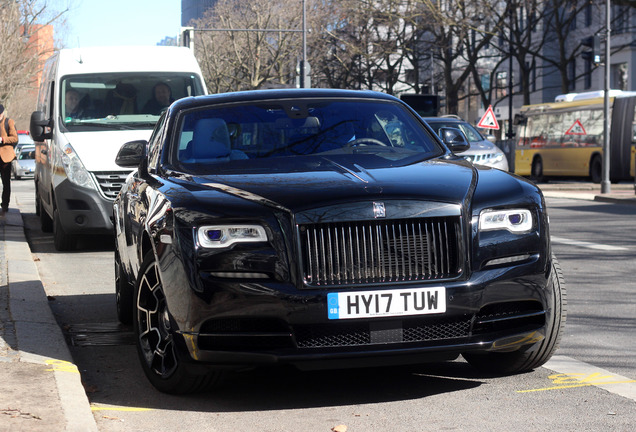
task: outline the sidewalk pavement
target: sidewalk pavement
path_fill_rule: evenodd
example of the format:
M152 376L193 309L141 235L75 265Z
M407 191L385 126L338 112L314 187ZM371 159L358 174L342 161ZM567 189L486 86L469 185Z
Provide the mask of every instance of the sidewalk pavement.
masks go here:
M62 332L57 324L49 306L47 297L26 239L21 215L18 209L12 209L0 218L0 432L29 431L52 431L89 432L98 430L77 368L74 363ZM540 185L546 197L591 200L627 204L636 204L636 197L633 184L612 185L610 194L600 194L600 185L565 183L548 183Z
M11 431L56 431L85 432L98 430L77 368L74 363L62 332L53 315L36 266L26 239L20 211L12 208L0 218L0 432Z
M562 183L554 182L544 183L539 184L545 197L590 200L601 202L628 204L632 205L636 204L636 186L632 183L628 183L610 184L610 193L602 194L600 185L591 183L582 183L564 182Z

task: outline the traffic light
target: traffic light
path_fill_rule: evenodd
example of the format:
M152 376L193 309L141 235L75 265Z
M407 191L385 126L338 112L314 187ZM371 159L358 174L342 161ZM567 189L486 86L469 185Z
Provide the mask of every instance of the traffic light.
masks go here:
M589 49L583 51L582 54L585 59L591 60L594 65L598 65L601 64L602 60L600 42L600 36L596 34L586 38L581 41L581 44Z
M593 48L592 53L593 57L593 62L596 66L597 65L601 63L601 54L600 41L600 37L597 33L592 37L593 39Z
M181 41L180 46L187 47L193 49L194 41L193 32L194 34L194 28L192 27L182 27L181 30Z

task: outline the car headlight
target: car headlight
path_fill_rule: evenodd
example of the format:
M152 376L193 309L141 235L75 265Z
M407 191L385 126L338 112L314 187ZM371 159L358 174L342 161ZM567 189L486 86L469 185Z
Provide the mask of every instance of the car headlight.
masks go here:
M62 163L68 179L72 182L80 186L93 189L96 189L95 183L93 182L89 173L84 166L76 153L70 144L66 144L62 150Z
M496 164L502 162L505 157L505 154L503 153L495 153L492 158L491 161L491 163Z
M267 242L267 235L264 228L259 225L218 225L216 226L204 226L199 228L197 232L198 243L203 247L208 248L219 248L228 247L236 243L246 243Z
M479 231L502 230L507 230L513 233L521 233L530 231L534 226L532 214L528 209L507 209L505 210L485 210L480 213L479 220Z

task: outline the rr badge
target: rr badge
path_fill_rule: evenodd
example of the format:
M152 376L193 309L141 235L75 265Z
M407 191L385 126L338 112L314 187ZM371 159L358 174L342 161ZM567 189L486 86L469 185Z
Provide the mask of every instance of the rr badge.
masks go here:
M386 216L386 211L384 203L380 202L374 202L373 205L374 218L385 218Z

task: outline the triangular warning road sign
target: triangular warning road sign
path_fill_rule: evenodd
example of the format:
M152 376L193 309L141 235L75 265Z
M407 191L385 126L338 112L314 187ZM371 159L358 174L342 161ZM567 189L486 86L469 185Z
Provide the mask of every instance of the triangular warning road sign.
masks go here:
M496 129L496 130L500 129L492 107L493 106L489 106L485 113L479 122L477 126L483 128L492 129Z
M586 135L586 132L582 124L578 118L573 125L564 133L567 135Z

